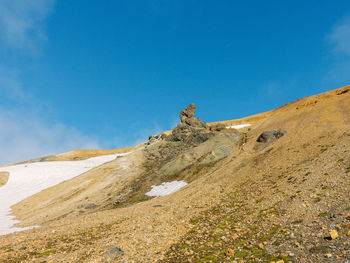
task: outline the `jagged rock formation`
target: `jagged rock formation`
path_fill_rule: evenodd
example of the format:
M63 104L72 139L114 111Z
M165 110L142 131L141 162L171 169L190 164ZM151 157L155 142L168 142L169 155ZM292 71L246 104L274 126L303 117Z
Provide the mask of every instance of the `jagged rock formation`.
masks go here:
M208 127L208 125L199 118L195 117L196 104L192 103L185 109L180 112L180 122L168 137L163 135L150 136L149 140L146 144L145 151L145 155L147 159L145 166L150 168L150 172L164 176L178 176L183 171L197 165L208 165L216 162L224 158L231 153L234 149L238 149L244 140L244 135L236 130L231 130L229 133L224 125L217 125L213 127Z
M198 117L197 119L195 116L196 104L192 103L185 109L180 112L180 116L181 122L177 126L172 132L172 134L166 137L166 141L182 141L188 144L198 144L203 142L207 140L214 135L209 130L207 124Z

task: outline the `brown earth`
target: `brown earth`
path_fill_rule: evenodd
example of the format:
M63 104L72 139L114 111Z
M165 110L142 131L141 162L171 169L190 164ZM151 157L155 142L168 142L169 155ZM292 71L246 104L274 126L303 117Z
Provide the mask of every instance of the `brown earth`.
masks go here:
M215 152L226 135L219 132L207 141L192 148L185 149L164 162L148 159L143 144L134 149L130 154L98 167L82 175L28 198L15 206L14 211L24 225L39 224L43 227L0 237L0 262L236 262L346 262L350 260L350 183L350 86L298 100L271 111L238 120L219 122L228 125L250 122L252 126L243 130L244 142L237 144L226 140L225 145L232 145L228 155L209 164L200 166L200 162ZM155 172L161 171L182 154L195 156L190 164L181 169L171 179L185 179L191 183L174 194L149 200L141 198L147 189L141 186L163 181L161 177L151 174L148 162L155 163ZM272 130L287 131L284 135L268 144L256 141L260 134ZM153 154L167 145L160 141L148 146ZM113 206L114 200L120 200ZM164 180L170 179L165 175Z
M9 178L9 173L7 172L0 172L0 187L6 184Z

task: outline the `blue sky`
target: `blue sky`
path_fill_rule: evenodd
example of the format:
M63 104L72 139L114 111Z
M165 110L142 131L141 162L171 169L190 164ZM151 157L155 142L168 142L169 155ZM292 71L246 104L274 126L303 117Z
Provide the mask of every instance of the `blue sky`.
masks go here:
M269 110L298 98L340 87L350 83L350 1L259 1L151 0L147 1L129 0L109 1L27 0L1 0L0 8L0 164L68 151L78 148L111 148L128 146L145 140L148 136L174 127L178 121L178 112L193 101L197 104L197 114L206 122L233 119Z

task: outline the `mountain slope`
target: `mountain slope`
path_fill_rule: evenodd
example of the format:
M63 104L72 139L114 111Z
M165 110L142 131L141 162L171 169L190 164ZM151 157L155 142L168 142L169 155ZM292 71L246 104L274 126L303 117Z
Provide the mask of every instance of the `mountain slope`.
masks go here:
M14 211L23 221L23 225L42 224L40 228L0 237L0 259L4 262L41 261L66 262L98 262L102 260L116 262L222 262L235 260L239 262L268 262L282 260L286 262L344 262L349 259L350 231L349 183L350 169L350 87L344 87L330 92L301 99L271 111L242 119L208 124L218 130L203 142L198 143L191 139L201 137L203 132L192 138L192 134L197 134L197 130L190 132L191 143L179 144L162 137L138 146L129 155L111 162L31 197L16 205ZM154 184L177 179L184 179L190 184L172 195L150 199L143 194ZM252 125L239 131L220 130L217 124L230 125L245 123ZM94 201L97 206L91 210L76 208ZM178 169L173 175L166 168L175 163ZM213 162L203 164L206 158L215 158ZM95 181L91 186L84 185L88 180ZM216 158L221 151L225 151L224 157ZM229 150L223 150L222 146L229 146ZM122 168L122 162L130 164ZM244 140L235 140L243 135ZM284 136L275 136L279 132ZM171 146L177 147L175 152Z

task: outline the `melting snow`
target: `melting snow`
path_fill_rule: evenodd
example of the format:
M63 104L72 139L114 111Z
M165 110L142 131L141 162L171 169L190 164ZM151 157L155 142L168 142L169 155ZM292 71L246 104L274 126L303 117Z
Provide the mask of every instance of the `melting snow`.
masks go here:
M229 126L225 127L229 129L230 128L239 129L249 126L250 126L252 125L248 123L246 124L242 124Z
M11 227L20 221L14 220L14 216L10 215L11 210L10 207L26 198L35 194L45 189L53 186L62 182L73 178L95 167L112 160L119 156L127 155L125 154L116 154L100 156L78 161L63 161L41 162L23 164L4 167L0 168L0 171L5 171L9 172L9 180L4 186L0 187L0 235L6 234L27 229L32 227L22 228Z
M174 181L170 182L165 182L160 185L156 186L152 186L152 187L151 191L147 192L146 195L149 196L156 196L154 197L161 196L165 196L173 193L179 190L183 187L187 185L188 184L184 181Z

